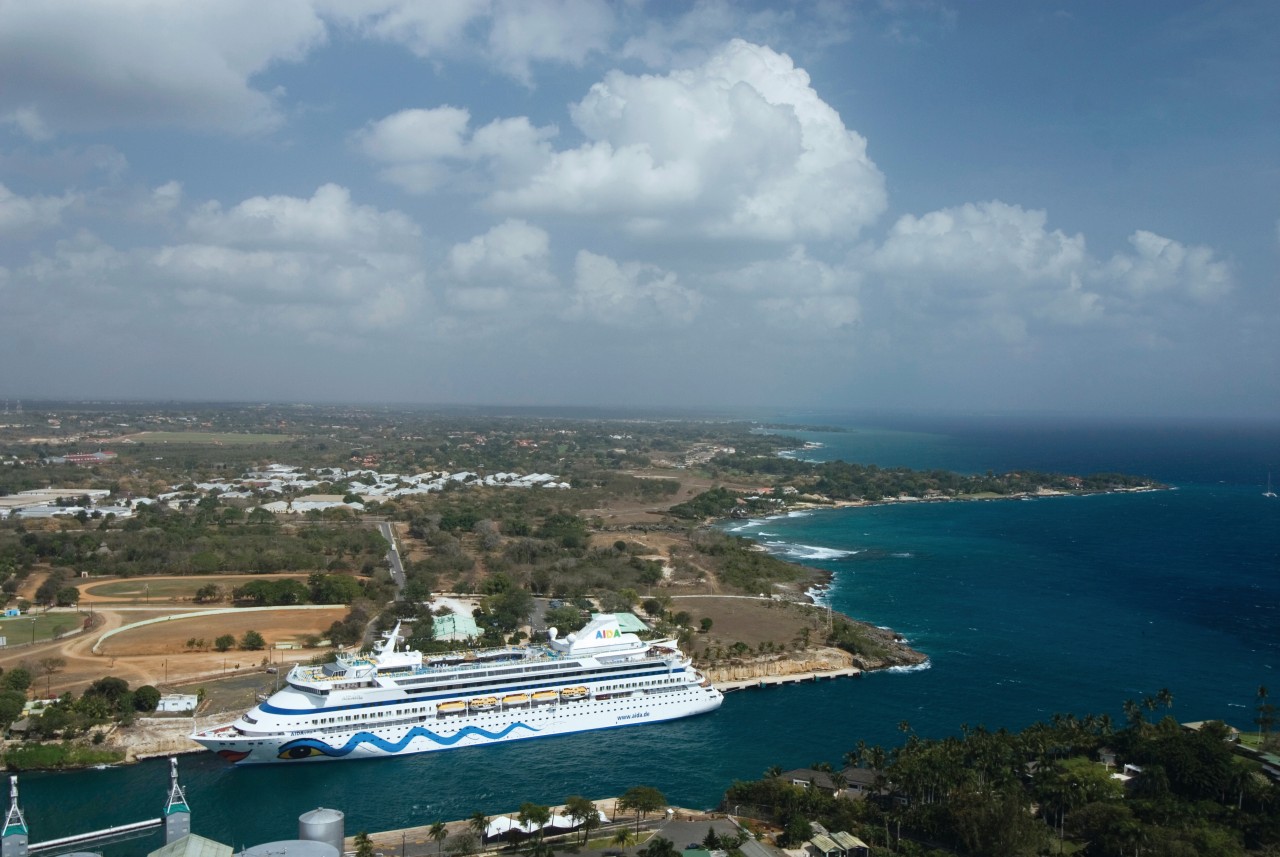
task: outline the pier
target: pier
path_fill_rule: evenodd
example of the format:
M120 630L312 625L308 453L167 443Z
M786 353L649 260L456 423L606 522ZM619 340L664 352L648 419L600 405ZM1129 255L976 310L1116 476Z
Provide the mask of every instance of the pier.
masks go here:
M776 675L764 675L747 678L727 680L714 682L715 686L724 693L741 690L804 683L812 683L823 680L847 677L861 677L862 670L852 667L837 669Z

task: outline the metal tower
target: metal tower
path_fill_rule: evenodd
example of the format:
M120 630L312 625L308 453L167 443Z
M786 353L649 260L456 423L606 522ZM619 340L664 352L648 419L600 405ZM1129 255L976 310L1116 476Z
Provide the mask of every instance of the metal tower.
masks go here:
M170 774L170 787L164 813L165 844L169 844L189 834L191 826L191 812L185 798L185 794L178 781L177 762L176 758L170 758L171 769ZM7 852L0 857L10 857Z
M21 810L18 803L18 795L17 776L10 776L10 793L11 800L3 830L0 834L0 857L27 857L28 851L28 830Z

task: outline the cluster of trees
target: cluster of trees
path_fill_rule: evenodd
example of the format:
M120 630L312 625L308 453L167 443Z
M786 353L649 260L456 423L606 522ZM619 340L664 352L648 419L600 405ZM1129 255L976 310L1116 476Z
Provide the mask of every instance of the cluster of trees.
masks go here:
M378 588L371 597L386 599L391 593L382 591L371 581L363 582L349 574L339 573L312 572L305 583L293 578L267 578L250 581L231 590L230 595L234 601L251 603L258 606L285 606L305 603L328 604L349 604L365 595L365 588ZM209 583L198 588L193 599L198 603L217 603L227 599L227 588L216 583Z
M71 572L67 569L58 568L53 570L37 589L34 597L37 604L44 606L75 606L79 601L80 594L78 588L71 583Z
M710 517L724 517L738 509L754 514L765 514L776 508L776 503L768 498L757 496L750 497L723 487L715 487L699 494L687 501L673 506L668 510L668 514L681 519L700 520Z
M963 474L942 470L919 471L906 468L888 468L837 461L815 463L771 455L741 452L722 454L712 460L717 472L745 476L766 475L833 499L862 499L872 501L903 495L921 497L933 492L946 497L980 494L1008 495L1034 491L1041 487L1070 491L1107 491L1153 484L1151 479L1114 473L1093 474L1085 477L1028 471L1004 473Z
M95 727L117 722L124 724L131 723L136 714L155 711L160 699L160 692L154 686L144 685L132 690L127 681L111 675L94 681L77 699L67 692L54 702L42 708L32 710L28 735L37 739L73 738L86 733ZM6 671L0 679L0 724L6 727L22 715L26 689L34 681L30 670L19 667ZM61 666L51 665L54 670Z
M1280 850L1280 816L1274 811L1280 791L1256 762L1235 754L1226 726L1213 722L1194 732L1183 728L1170 716L1150 723L1145 714L1172 703L1172 696L1166 691L1127 705L1128 725L1117 729L1109 716L1057 716L1016 733L963 726L959 736L922 740L903 722L906 743L891 750L862 743L845 755L847 764L873 769L879 793L862 802L833 797L827 790L798 788L769 772L764 780L732 785L725 803L746 804L782 825L791 843L806 837L811 820L850 831L895 853L922 854L930 851L918 843L928 842L962 854L1017 857L1071 849L1084 857L1120 857L1140 853L1146 855L1236 857ZM1104 746L1142 770L1126 790L1095 758ZM844 776L833 772L832 777L839 785Z
M325 569L330 571L355 570L369 575L381 562L387 547L380 535L366 527L296 523L283 525L270 513L257 509L248 512L233 506L219 507L215 498L207 498L188 511L173 511L156 504L137 505L134 516L120 524L104 521L92 529L40 531L22 530L20 520L0 528L0 565L27 570L37 563L86 571L93 575L204 574L228 571L271 572Z

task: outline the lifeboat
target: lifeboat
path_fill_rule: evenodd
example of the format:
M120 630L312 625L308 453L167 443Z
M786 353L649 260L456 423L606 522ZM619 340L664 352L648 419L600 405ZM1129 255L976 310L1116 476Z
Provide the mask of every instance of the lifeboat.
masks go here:
M469 701L470 708L474 711L478 711L491 710L497 706L497 699L494 697L483 697L479 698L475 698Z
M437 713L444 714L459 713L465 710L466 706L462 701L450 701L442 703L437 706Z
M502 702L504 706L523 705L529 703L529 695L525 693L508 694L503 697Z
M542 703L555 701L558 697L557 693L554 691L540 691L532 694L532 700L536 703Z
M577 700L585 698L588 694L588 689L584 686L577 686L563 689L560 694L563 700Z

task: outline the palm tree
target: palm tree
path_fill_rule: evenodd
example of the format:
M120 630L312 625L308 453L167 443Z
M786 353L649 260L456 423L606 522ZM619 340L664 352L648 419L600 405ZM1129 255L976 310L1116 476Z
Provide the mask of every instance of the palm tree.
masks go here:
M627 848L635 843L636 837L630 829L624 827L617 832L613 838L612 843L622 848Z
M443 841L448 837L448 832L444 821L437 821L431 825L429 832L430 837L437 842L438 854L442 853Z
M471 815L468 821L468 826L476 835L478 839L482 842L488 826L488 819L484 812L478 811Z
M640 854L644 857L679 857L680 852L675 847L672 841L661 836L655 836L641 849Z
M356 857L374 857L374 846L368 834L364 830L357 833L354 839Z

